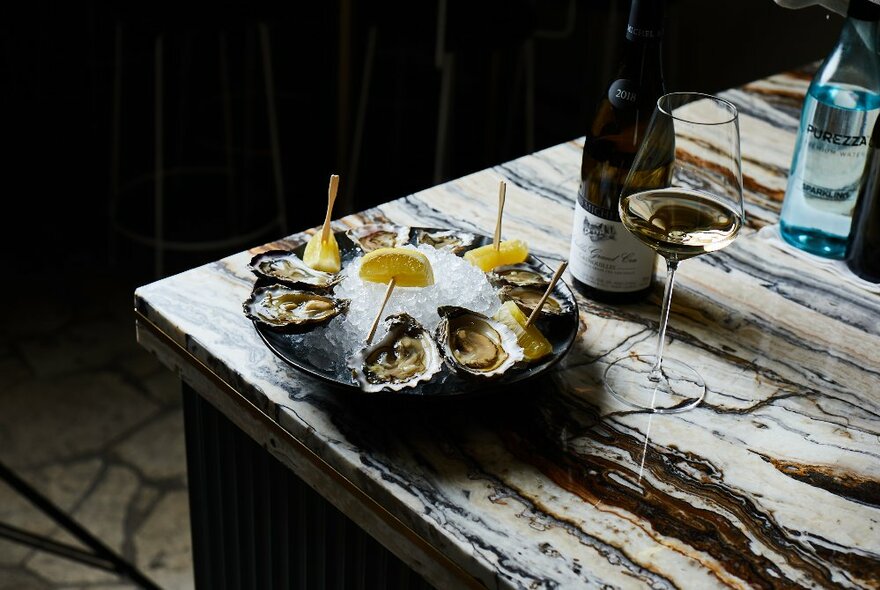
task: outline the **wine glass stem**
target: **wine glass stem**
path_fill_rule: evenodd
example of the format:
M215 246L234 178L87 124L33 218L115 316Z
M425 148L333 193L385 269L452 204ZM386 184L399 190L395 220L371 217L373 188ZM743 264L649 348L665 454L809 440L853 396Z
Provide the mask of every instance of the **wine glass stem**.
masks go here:
M662 358L664 350L665 340L665 335L669 317L671 300L674 284L675 273L679 262L676 260L665 259L667 267L667 275L661 311L659 332L654 364L649 377L651 381L656 382L660 380L662 376Z

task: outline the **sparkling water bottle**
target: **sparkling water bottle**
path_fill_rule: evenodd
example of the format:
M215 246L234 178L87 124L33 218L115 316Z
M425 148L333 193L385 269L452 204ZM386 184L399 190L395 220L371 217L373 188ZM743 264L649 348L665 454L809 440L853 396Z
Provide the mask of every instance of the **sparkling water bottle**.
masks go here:
M880 110L880 56L878 52L878 34L880 30L880 6L868 0L851 0L842 33L835 47L825 60L811 83L806 96L780 221L781 234L788 243L811 253L830 258L844 258L852 215L867 152L869 135Z

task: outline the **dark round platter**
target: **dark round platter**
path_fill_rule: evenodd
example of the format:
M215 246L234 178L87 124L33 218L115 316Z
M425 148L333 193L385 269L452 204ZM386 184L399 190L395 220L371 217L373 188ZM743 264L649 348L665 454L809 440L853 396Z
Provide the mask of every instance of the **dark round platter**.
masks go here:
M398 391L367 392L362 390L348 368L345 351L332 347L315 349L315 332L323 329L323 325L318 325L305 332L289 333L276 332L255 322L257 332L268 348L281 359L295 368L334 386L367 396L394 397L448 397L476 395L524 381L542 374L562 359L572 346L578 330L578 312L577 303L571 289L560 279L555 286L553 294L560 302L565 303L566 311L560 316L550 319L539 319L535 323L552 345L553 352L537 362L514 366L498 378L490 379L462 376L453 372L447 364L429 381ZM335 236L339 245L343 269L354 259L362 254L360 247L349 239L345 232L337 232ZM553 275L553 269L531 254L523 265L532 268L548 278ZM459 254L491 242L491 237L477 235L473 243ZM435 228L412 227L409 243L414 244L418 230L443 231ZM292 250L301 258L305 248L304 244ZM254 288L270 283L265 279L258 279Z

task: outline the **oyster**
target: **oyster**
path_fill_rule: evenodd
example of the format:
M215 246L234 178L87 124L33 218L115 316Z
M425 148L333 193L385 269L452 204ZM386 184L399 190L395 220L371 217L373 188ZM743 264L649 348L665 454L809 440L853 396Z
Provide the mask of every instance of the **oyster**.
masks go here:
M337 283L340 279L340 275L323 272L313 269L307 265L293 251L277 250L272 250L255 255L249 263L251 270L258 276L281 282L295 287L326 289Z
M518 265L513 265L509 266L504 266L493 269L488 275L489 280L494 284L500 286L508 285L512 286L531 287L542 289L546 288L549 284L549 280L544 276L535 270L526 266Z
M524 354L515 334L501 322L464 308L449 306L442 306L437 310L441 318L435 334L448 365L455 370L466 374L488 378L500 376L517 362L523 359Z
M471 245L475 239L475 235L470 233L453 230L434 231L426 230L418 230L417 237L417 243L429 245L439 249L447 248L456 253Z
M540 300L544 293L544 289L528 287L513 286L509 285L503 287L499 290L498 294L502 301L514 301L527 315L532 313ZM540 315L559 316L566 312L568 307L564 304L551 293L548 297L541 309Z
M380 248L389 247L396 247L404 245L409 242L409 236L410 228L405 226L400 226L388 224L368 224L347 230L346 234L354 242L366 253Z
M382 340L363 349L349 359L348 365L363 391L374 392L385 390L395 391L414 386L421 381L427 381L440 370L442 364L437 346L425 328L409 314L402 313L388 316L385 321L388 327L388 332Z
M321 295L308 291L296 290L281 284L255 288L251 295L243 304L245 316L273 330L287 331L327 321L347 309L349 301Z

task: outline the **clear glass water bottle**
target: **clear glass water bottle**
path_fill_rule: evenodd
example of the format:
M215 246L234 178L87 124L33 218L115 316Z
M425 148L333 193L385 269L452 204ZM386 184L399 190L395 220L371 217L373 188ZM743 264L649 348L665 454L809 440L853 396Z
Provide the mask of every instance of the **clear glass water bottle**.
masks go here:
M810 85L804 103L796 145L780 220L781 234L787 242L801 249L820 256L839 259L844 257L851 223L851 218L867 153L869 135L880 110L880 56L878 52L878 35L880 31L880 6L868 0L850 0L849 10L838 42L821 66Z

